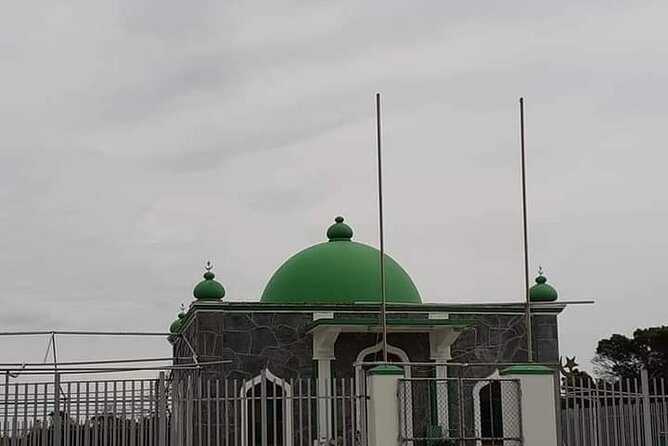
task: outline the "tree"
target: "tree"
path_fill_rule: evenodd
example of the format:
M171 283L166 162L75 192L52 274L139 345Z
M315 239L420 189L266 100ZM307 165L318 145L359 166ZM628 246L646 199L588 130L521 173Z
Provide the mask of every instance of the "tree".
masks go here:
M635 378L639 376L642 369L647 369L650 378L659 377L668 378L668 326L635 329L632 339L620 334L614 334L608 339L600 340L596 350L596 355L593 361L596 374L606 379Z

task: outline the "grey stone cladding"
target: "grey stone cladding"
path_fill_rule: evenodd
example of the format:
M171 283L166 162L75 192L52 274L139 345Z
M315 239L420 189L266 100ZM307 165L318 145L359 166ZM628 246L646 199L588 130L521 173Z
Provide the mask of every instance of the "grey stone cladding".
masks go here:
M216 378L247 379L259 375L262 369L268 368L276 375L286 379L311 378L316 375L311 335L305 331L314 316L310 313L299 312L226 311L222 310L194 312L183 333L201 362L225 360L230 362L223 365L209 367L204 373ZM520 314L482 314L450 313L450 317L476 321L474 325L463 330L451 349L452 363L482 364L478 366L448 368L450 376L487 377L497 368L509 363L521 363L527 360L526 339L524 331L524 316ZM373 333L341 333L335 344L335 360L332 365L333 376L337 378L352 378L354 373L353 366L360 351L379 343L380 335ZM535 362L555 364L559 361L557 316L553 314L536 314L532 316L533 339ZM404 350L412 362L429 362L429 336L425 333L389 333L389 343ZM174 338L174 355L177 363L191 363L192 351L182 339ZM374 359L381 360L380 353Z

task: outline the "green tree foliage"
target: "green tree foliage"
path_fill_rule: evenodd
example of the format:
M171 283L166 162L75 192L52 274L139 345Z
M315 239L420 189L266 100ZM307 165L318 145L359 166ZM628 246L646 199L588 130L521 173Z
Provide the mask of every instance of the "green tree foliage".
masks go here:
M620 334L613 334L610 338L599 341L596 351L594 361L596 374L606 379L631 378L637 378L643 368L647 369L650 377L668 377L668 326L662 326L635 330L632 339Z

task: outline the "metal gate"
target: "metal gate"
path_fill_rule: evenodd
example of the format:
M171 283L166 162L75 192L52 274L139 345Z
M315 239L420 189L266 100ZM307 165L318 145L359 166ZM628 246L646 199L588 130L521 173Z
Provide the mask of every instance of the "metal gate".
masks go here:
M520 384L518 380L510 379L425 378L405 378L399 380L398 396L400 405L400 436L401 444L419 446L485 446L489 445L522 446L522 441Z
M52 383L0 383L0 446L274 446L323 446L328 445L365 446L365 435L358 427L358 420L366 415L360 411L366 404L357 404L366 397L356 394L352 380L332 380L325 383L310 379L284 380L265 371L252 380L223 380L209 379L194 374L179 380L166 379L162 373L159 379L61 382L58 374Z
M668 397L665 379L648 379L647 372L643 370L640 379L623 379L612 383L587 379L565 379L562 388L562 407L561 411L562 437L562 444L569 446L663 446L668 445Z

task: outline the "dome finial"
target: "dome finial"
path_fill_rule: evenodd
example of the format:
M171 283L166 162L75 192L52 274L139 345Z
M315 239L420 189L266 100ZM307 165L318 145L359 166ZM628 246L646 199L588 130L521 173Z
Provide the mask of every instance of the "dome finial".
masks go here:
M205 268L206 271L203 275L204 280L197 284L193 292L196 299L201 300L221 300L225 295L225 291L223 286L219 282L214 280L215 275L212 271L213 265L210 261L206 261Z
M547 283L547 279L544 275L544 271L541 265L538 269L538 275L535 280L536 283L530 288L529 293L529 297L532 302L552 302L558 299L558 293L556 289Z
M213 264L209 261L207 261L205 265L205 269L206 271L203 276L206 280L211 280L215 278L215 275L212 271L213 267Z
M171 334L175 334L179 333L182 327L183 321L186 315L184 311L185 311L185 305L181 303L180 307L180 311L181 310L177 316L177 319L173 321L171 325L170 326L169 330Z
M350 241L353 235L353 231L351 227L344 223L344 217L338 215L335 219L335 223L328 228L327 232L327 236L330 241Z

